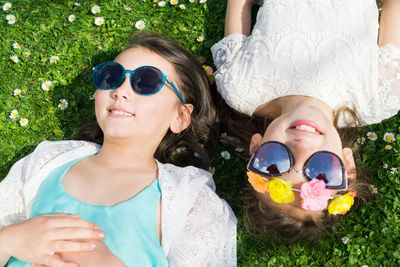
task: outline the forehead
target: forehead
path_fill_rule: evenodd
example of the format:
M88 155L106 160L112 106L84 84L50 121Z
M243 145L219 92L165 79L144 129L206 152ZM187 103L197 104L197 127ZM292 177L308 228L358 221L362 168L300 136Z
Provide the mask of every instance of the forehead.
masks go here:
M152 66L157 68L161 70L169 79L174 81L178 81L174 66L165 58L150 50L143 47L133 47L135 48L130 48L122 52L113 60L119 63L126 69L129 70L133 70L139 67L144 66Z

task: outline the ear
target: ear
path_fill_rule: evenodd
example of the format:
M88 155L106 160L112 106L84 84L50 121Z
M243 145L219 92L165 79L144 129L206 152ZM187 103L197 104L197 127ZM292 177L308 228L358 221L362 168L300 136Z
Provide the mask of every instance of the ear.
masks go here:
M348 180L354 182L355 182L356 178L356 169L355 162L352 149L346 147L342 149L342 151L344 162L345 169L347 173Z
M179 106L176 116L173 120L170 126L170 130L174 133L178 134L179 133L186 129L190 124L191 120L191 114L194 108L195 107L191 104L185 104Z
M251 154L255 153L261 144L262 140L262 138L261 134L257 134L259 133L255 134L254 134L251 139L250 143L249 152Z

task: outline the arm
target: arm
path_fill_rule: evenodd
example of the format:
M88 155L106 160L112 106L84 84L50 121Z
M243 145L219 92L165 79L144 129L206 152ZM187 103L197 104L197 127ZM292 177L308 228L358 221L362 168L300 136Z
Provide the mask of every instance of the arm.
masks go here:
M378 46L383 46L387 44L391 43L400 48L400 0L384 0L383 2L380 22L378 42Z
M251 29L251 9L256 0L228 0L226 15L225 22L225 36L236 33L240 33L246 35L250 35Z

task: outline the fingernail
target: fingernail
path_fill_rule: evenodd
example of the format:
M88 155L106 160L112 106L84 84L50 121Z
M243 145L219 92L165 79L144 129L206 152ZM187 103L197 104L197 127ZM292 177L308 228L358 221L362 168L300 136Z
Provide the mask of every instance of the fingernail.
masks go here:
M96 225L93 227L97 230L100 229L100 226Z
M103 232L101 232L97 235L101 238L104 238L105 237L105 233Z
M87 249L92 250L96 248L96 244L92 243L88 243L90 244L87 244Z

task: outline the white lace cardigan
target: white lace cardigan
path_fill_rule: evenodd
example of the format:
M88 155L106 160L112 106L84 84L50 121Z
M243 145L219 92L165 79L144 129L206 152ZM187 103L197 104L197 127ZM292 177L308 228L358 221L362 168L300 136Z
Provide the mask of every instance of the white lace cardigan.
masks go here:
M162 245L170 266L236 266L236 218L226 201L219 198L214 191L215 185L211 176L208 172L191 166L183 168L168 164L164 164L157 162L159 171L159 183L161 188L163 201L161 222L162 232ZM29 217L32 203L42 182L52 170L71 160L98 152L102 147L93 143L81 141L62 141L52 142L46 141L38 145L34 152L23 158L13 165L9 173L0 184L0 229L5 226L25 220Z
M211 49L217 70L214 74L218 90L227 103L235 110L251 116L256 108L274 99L289 95L301 95L313 97L325 102L335 110L343 106L351 107L356 113L362 125L377 123L397 113L400 108L400 49L390 44L379 48L377 44L378 28L378 12L375 0L264 0L263 6L259 9L256 22L250 36L235 34L227 36L214 45ZM346 126L346 118L341 118L338 126Z

